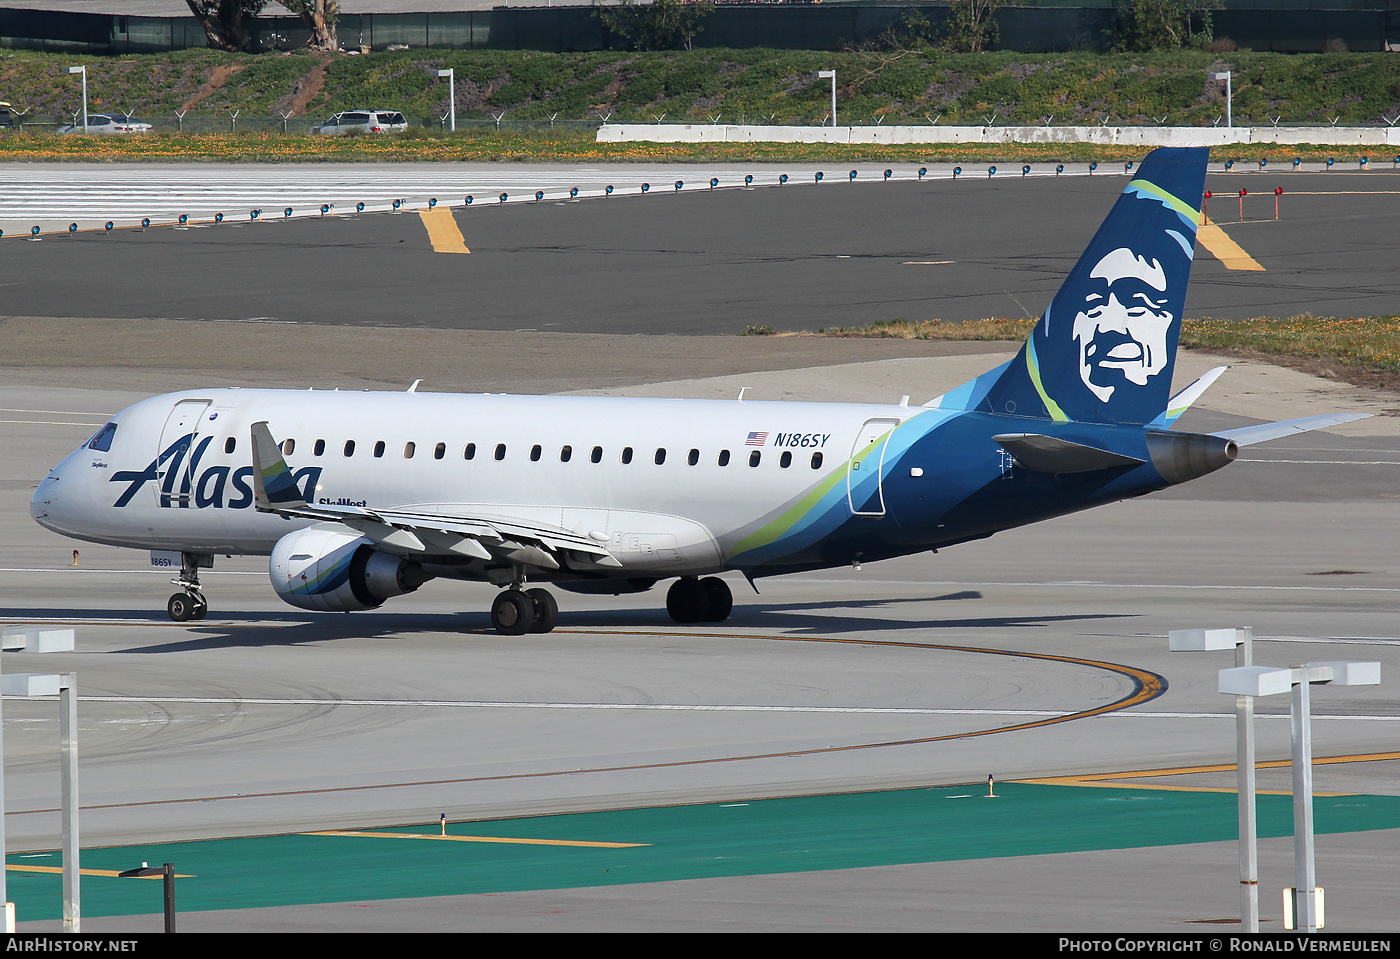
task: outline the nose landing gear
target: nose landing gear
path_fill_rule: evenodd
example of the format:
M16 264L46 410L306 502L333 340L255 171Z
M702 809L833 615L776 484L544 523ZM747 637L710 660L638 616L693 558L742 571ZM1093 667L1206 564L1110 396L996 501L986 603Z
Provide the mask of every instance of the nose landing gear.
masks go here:
M171 596L167 604L167 613L173 621L182 622L193 620L202 620L207 614L208 604L200 589L198 571L200 567L211 568L213 560L212 554L181 552L181 572L179 577L171 580L172 585L180 587L182 591Z

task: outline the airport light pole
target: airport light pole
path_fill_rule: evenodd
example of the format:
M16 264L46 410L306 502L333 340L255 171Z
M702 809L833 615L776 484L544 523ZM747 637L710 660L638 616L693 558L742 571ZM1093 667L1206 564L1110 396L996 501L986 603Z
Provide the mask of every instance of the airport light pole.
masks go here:
M446 77L449 81L449 110L450 124L449 129L455 132L455 68L439 69L436 76L441 77Z
M1259 931L1256 777L1253 695L1236 695L1236 718L1237 774L1241 931L1255 933ZM1234 629L1206 629L1172 630L1169 634L1169 649L1174 652L1234 649L1236 667L1252 667L1252 627Z
M1217 81L1224 80L1226 84L1227 108L1227 128L1232 128L1232 71L1209 73L1209 78Z
M84 64L79 66L71 66L66 69L69 74L81 74L82 78L82 98L83 120L83 131L86 135L89 131L88 124L88 108L86 74L86 68Z
M834 129L837 124L836 93L836 72L833 68L832 70L820 70L815 72L816 78L829 78L831 81L831 125Z
M1314 933L1323 925L1321 890L1316 886L1313 811L1312 751L1310 717L1310 686L1315 685L1377 685L1380 681L1380 664L1376 662L1320 662L1287 668L1244 666L1219 671L1219 689L1221 693L1239 696L1260 696L1291 692L1292 759L1294 822L1295 878L1290 913L1293 920L1291 928ZM1286 910L1290 901L1285 897Z

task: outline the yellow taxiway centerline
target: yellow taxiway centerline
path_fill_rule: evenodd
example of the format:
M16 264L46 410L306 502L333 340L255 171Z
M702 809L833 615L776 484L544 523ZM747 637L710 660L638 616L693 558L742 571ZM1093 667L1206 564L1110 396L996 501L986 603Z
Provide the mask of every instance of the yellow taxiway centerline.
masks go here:
M61 874L63 870L61 866L47 866L12 864L6 864L7 871L50 874ZM120 877L120 871L112 870L84 869L80 868L79 872L81 876ZM160 874L147 876L129 877L126 878L159 879L164 877ZM194 878L193 874L176 874L176 878Z
M466 247L464 237L460 231L450 210L444 207L420 208L418 212L427 232L434 251L440 253L468 254L472 252Z
M1264 271L1264 267L1257 262L1220 228L1215 222L1206 217L1197 230L1197 240L1229 270L1248 271Z
M508 837L492 837L444 835L425 833L397 833L331 830L307 833L304 835L374 838L452 841L487 843L520 844L599 848L632 848L651 844L518 838Z
M1037 779L1015 780L1022 783L1091 786L1206 792L1237 792L1232 787L1195 787L1124 783L1120 780L1206 773L1232 772L1237 769L1236 764L1209 765L1138 770ZM1314 757L1313 765L1327 765L1358 762L1390 761L1400 759L1400 752L1357 754L1332 757ZM1256 769L1284 768L1291 766L1291 760L1256 762ZM1266 791L1258 790L1259 794L1291 795L1291 790ZM1319 796L1345 796L1351 793L1314 793Z

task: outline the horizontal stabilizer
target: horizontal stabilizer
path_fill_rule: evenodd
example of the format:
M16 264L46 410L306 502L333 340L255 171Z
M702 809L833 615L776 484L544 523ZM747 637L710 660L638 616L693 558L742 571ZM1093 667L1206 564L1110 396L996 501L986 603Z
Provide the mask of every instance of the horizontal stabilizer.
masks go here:
M1228 370L1229 366L1220 366L1210 370L1170 399L1166 410L1149 425L1160 428L1170 428L1181 415L1195 403L1221 374Z
M1373 414L1328 414L1285 421L1263 424L1218 432L1211 435L1233 440L1238 446L1247 446L1291 435L1328 427L1368 417Z
M1121 467L1129 467L1144 464L1144 460L1042 434L1000 434L992 439L1013 455L1018 465L1035 472L1054 473L1077 473Z

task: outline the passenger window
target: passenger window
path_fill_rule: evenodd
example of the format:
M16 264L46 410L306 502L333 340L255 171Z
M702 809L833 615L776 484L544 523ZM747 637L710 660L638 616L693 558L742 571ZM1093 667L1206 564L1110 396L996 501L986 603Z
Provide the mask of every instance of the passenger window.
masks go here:
M291 438L286 438L282 444L282 451L284 456L293 454L295 447L295 440Z
M823 459L823 454L820 452L814 452L811 459L811 468L815 470L821 467Z
M416 450L416 444L411 441L405 444L403 452L404 458L408 459L413 458Z
M464 460L473 460L476 452L476 444L470 443L466 445L464 452Z
M313 447L313 455L318 456L323 455L326 445L324 439L317 439Z
M86 446L90 449L102 452L109 452L112 440L118 426L114 423L106 423L91 439Z
M498 461L504 460L506 453L506 444L498 444L495 449L494 458Z
M234 452L236 445L236 439L233 437L227 437L224 447L226 454L231 454Z
M566 463L571 460L572 452L571 446L566 445L561 448L560 455L560 461Z
M719 452L717 460L717 464L721 467L724 467L728 465L730 461L730 452L726 449Z
M533 462L538 462L542 455L542 447L537 444L531 447L530 460Z
M591 456L591 462L595 464L600 463L603 455L603 451L601 446L596 446L592 449Z
M790 451L784 451L780 458L780 467L786 469L791 466L792 459L792 455Z
M385 442L381 440L376 442L372 452L375 458L382 458L384 454L386 446Z
M695 466L699 463L700 454L698 449L691 449L689 452L687 462L689 466Z
M663 465L666 458L666 450L663 448L658 448L655 453L654 458L654 463L657 465Z
M445 443L440 442L435 446L434 453L434 458L440 460L445 457L446 445Z
M625 465L631 463L633 456L633 449L630 447L626 447L622 450L621 457L621 462Z
M757 450L753 450L750 454L748 464L751 468L759 465L761 458L761 452Z
M356 444L354 440L348 440L344 443L343 454L345 457L349 457L353 456L355 450Z

